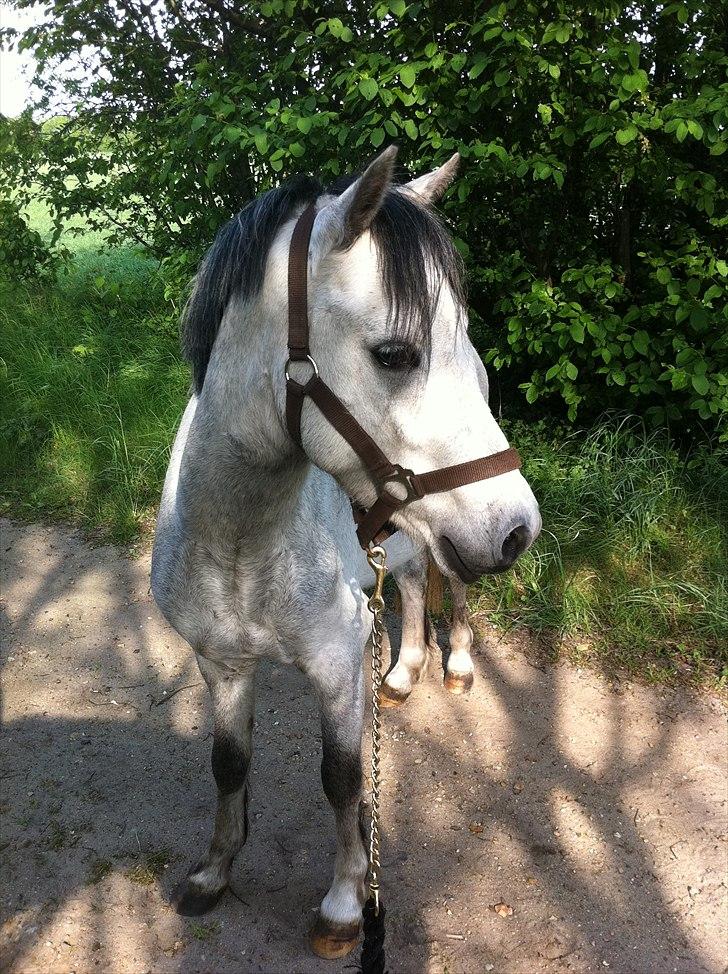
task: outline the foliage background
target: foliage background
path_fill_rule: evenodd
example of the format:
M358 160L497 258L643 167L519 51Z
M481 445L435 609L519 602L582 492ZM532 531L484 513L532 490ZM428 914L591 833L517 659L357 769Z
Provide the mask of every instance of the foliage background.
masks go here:
M721 244L725 239L728 12L720 0L573 3L569 0L461 0L324 3L313 0L273 0L245 4L217 0L54 0L44 22L18 40L37 57L40 97L36 115L66 114L40 129L29 117L4 126L2 168L6 194L43 194L57 228L79 214L114 241L134 240L166 260L173 298L218 226L254 195L299 169L334 178L391 141L400 143L402 164L416 173L434 167L458 149L464 158L462 177L445 206L469 268L475 339L486 360L505 372L502 389L521 388L529 403L546 397L546 408L564 407L570 419L610 406L625 407L694 435L697 425L718 425L728 406L728 265ZM41 0L17 0L20 8L38 6Z

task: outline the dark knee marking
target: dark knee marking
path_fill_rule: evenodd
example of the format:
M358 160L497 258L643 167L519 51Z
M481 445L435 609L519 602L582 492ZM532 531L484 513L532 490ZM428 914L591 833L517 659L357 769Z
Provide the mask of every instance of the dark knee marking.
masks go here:
M360 751L353 752L342 747L332 723L326 718L322 716L322 744L323 756L321 766L321 775L324 792L334 811L342 811L358 799L361 790L362 768Z
M237 791L244 786L249 766L249 757L237 741L222 734L215 733L211 760L213 774L218 788L221 794L227 796Z
M360 837L364 850L368 852L370 835L367 814L367 807L364 801L362 799L359 804L358 817L358 825Z

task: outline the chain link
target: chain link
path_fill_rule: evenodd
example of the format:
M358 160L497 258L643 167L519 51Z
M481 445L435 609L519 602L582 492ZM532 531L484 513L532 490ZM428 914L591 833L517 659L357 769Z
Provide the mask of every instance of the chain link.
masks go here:
M376 577L374 592L367 603L372 615L371 641L372 645L371 667L372 687L371 749L371 811L369 857L369 882L370 894L374 901L375 915L379 915L380 831L380 761L381 739L380 714L380 693L382 681L382 650L384 634L384 611L383 586L386 573L386 552L382 546L370 546L367 552L367 560Z

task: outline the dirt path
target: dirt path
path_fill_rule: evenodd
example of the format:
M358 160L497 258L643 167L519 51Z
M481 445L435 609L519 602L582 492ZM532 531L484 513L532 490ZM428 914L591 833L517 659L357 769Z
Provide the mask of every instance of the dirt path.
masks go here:
M2 969L11 972L337 972L357 962L320 962L307 951L304 937L333 870L333 820L320 788L317 722L311 694L299 673L270 667L261 674L251 801L252 835L234 870L234 889L213 914L197 922L179 917L166 904L170 889L201 851L211 823L210 723L206 697L190 653L165 625L148 596L148 556L130 560L111 547L90 548L70 529L2 523L3 620L2 857ZM477 686L468 698L449 696L435 671L403 710L386 712L385 874L390 972L688 972L725 970L728 935L726 864L727 803L725 714L718 701L633 687L616 694L600 677L564 666L537 668L515 648L486 634L476 656ZM502 900L513 908L513 916L501 917L490 908Z

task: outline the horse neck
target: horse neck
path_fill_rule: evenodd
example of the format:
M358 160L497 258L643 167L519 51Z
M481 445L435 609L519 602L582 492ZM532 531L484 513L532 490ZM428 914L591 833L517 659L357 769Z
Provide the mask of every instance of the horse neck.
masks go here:
M279 319L270 320L261 310L260 304L247 308L233 301L223 319L210 361L196 414L192 455L198 489L208 495L205 504L215 506L215 517L222 518L223 530L231 530L231 524L256 539L265 538L267 525L272 531L280 532L297 517L304 502L304 487L312 466L290 438L283 420L285 340Z

